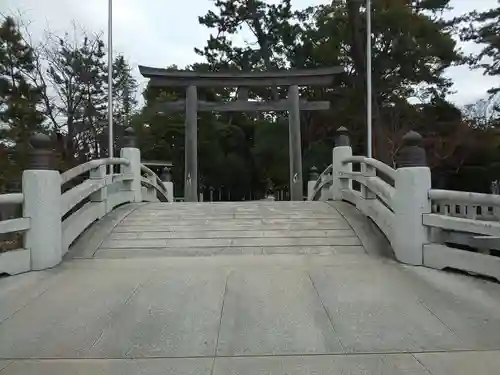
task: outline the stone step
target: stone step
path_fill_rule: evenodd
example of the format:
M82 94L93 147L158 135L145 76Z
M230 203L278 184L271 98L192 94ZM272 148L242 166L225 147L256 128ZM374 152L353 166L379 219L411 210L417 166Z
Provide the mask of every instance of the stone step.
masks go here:
M355 237L354 231L347 229L342 230L299 230L295 231L281 230L264 230L214 230L192 231L160 231L152 232L148 231L136 232L117 232L110 235L110 239L124 240L155 239L173 239L178 238L182 239L227 238L293 238L300 237L304 238L313 237Z
M344 245L360 245L359 238L354 237L333 237L291 238L217 238L201 239L197 238L193 239L142 239L138 240L128 239L124 240L114 239L108 239L102 244L101 248L143 248L190 247L250 247L255 246L259 247L272 246L321 246Z
M102 243L97 252L95 257L106 258L131 258L173 256L251 255L300 254L332 255L337 254L336 248L340 247L364 254L360 241L350 226L337 210L325 203L289 202L276 203L246 202L222 203L151 204L142 206L127 216L108 236Z
M154 219L140 218L141 219L127 218L121 222L120 226L136 225L141 226L169 225L180 226L211 225L233 225L237 224L242 225L277 224L293 224L302 225L306 224L327 223L337 224L345 221L339 218L298 219L292 218L266 218L244 219L228 219L212 218L208 217L203 219L186 219L182 218L176 219L166 219L162 220L158 219Z
M255 246L247 247L179 247L175 248L171 247L157 248L102 248L95 254L95 258L108 259L146 258L157 257L199 257L203 256L244 255L264 256L279 255L328 255L355 256L358 258L367 256L362 246L345 246L340 245L336 246L281 246L259 247Z
M189 223L179 224L180 223L172 224L157 223L153 224L128 224L124 223L114 229L113 233L124 232L154 232L173 231L180 232L185 231L194 232L215 230L236 231L262 231L285 230L291 231L306 230L345 230L351 228L344 220L337 222L316 222L300 223L256 224L249 224L218 223L210 222L203 224L198 223L196 224Z
M256 223L262 220L283 222L284 221L290 222L303 221L318 221L341 220L343 219L339 216L326 215L324 216L299 216L289 215L269 216L261 215L259 216L255 215L244 217L245 216L221 215L202 215L198 216L180 215L159 216L153 215L132 216L125 219L123 223L154 223L157 221L174 223L179 221L196 223L209 221L214 222L239 222Z

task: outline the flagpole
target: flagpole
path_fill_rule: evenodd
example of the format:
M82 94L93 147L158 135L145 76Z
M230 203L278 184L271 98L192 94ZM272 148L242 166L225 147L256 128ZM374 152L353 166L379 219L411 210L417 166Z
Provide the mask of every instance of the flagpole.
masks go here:
M372 93L372 49L371 26L371 0L366 0L366 60L367 60L366 64L367 72L366 70L367 82L367 93L366 91L367 99L367 157L370 158L372 157Z
M108 154L111 159L113 156L114 145L113 126L113 99L112 95L113 91L113 79L112 75L113 65L112 42L112 0L109 0L108 13L108 132L109 150Z

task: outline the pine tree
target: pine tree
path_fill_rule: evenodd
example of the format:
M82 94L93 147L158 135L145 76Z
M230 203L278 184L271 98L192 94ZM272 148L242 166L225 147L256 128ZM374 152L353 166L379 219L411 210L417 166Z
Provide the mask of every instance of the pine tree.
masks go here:
M10 168L11 174L9 178L15 179L26 166L29 136L42 129L43 116L38 108L41 100L40 90L29 84L26 75L34 70L33 49L25 43L14 19L10 17L6 17L0 26L0 140L12 153Z
M80 129L80 135L86 137L85 147L87 148L86 153L93 157L97 158L102 156L98 141L105 128L106 123L107 96L105 87L106 75L106 66L104 60L105 56L104 47L104 42L100 39L96 39L92 46L86 37L81 49L82 69L80 77L83 88L83 99L81 103L81 108L83 120Z
M113 68L113 110L115 134L119 140L123 135L123 130L130 126L132 114L137 104L136 94L138 85L136 80L131 73L131 67L123 55L119 55L114 59Z
M89 35L85 32L79 32L76 28L73 37L66 33L62 38L50 33L43 47L43 57L49 67L45 79L55 94L46 110L51 113L50 118L54 120L54 128L62 128L66 133L65 147L66 151L65 163L67 167L93 157L99 157L101 151L97 140L101 136L105 126L107 104L105 83L106 79L106 72L104 44L99 35Z
M472 12L462 19L468 23L462 30L462 39L466 41L473 41L484 46L478 54L469 57L469 61L470 65L475 68L483 69L486 75L500 77L500 0L497 7L484 12ZM488 92L492 97L500 92L500 84L489 89Z

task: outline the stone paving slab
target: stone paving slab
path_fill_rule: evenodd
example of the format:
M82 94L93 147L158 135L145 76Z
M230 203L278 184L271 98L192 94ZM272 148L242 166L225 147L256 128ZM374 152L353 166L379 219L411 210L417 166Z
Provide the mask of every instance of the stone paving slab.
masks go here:
M333 374L368 375L497 375L500 364L500 351L490 352L478 352L391 354L296 356L241 357L211 358L168 358L146 359L89 359L67 360L26 360L9 362L0 360L0 375L129 375L256 375L329 375Z
M319 268L311 270L311 277L333 322L335 328L347 352L387 352L449 350L464 349L464 344L449 328L416 299L415 295L400 285L405 283L404 276L393 266L380 264L375 267L361 269L356 265L333 269Z
M223 309L217 354L222 356L245 355L315 353L341 353L342 348L319 298L311 283L307 272L271 269L266 271L254 270L235 270L229 275Z
M150 359L146 360L142 359L127 360L121 359L117 360L109 359L63 360L40 360L16 361L0 372L1 375L210 375L213 364L213 359L209 358L199 358L197 359Z
M54 277L60 272L53 270L48 271L34 272L19 275L15 277L0 279L0 323L11 316L29 303L48 289L52 283L57 282L57 277Z
M415 354L415 358L433 375L496 375L500 373L500 351L486 351L482 352L474 351L472 352L440 353L419 353Z
M500 288L499 284L459 274L453 274L453 278L449 273L422 268L402 267L405 275L404 284L407 290L415 296L419 301L423 305L452 330L464 343L464 349L500 349Z
M132 273L116 271L101 272L88 269L66 271L50 288L37 298L0 324L0 358L72 358L83 357L100 335L102 331L114 318L114 313L121 308L134 291L148 276L148 270Z
M430 375L411 354L399 354L397 355L358 355L348 356L342 355L277 357L255 358L218 358L215 363L214 375L266 375L270 374L277 375L334 375L338 374L361 375Z
M109 324L86 355L93 358L160 357L210 356L215 354L223 298L227 274L221 270L215 271L193 272L175 271L169 272L167 277L164 273L158 272L147 283L143 284Z
M11 363L11 361L1 360L0 361L0 372Z

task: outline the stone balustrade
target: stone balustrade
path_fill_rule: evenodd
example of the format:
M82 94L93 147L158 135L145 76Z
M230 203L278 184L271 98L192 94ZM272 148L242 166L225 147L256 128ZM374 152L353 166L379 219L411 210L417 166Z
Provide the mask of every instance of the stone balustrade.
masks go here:
M332 157L332 164L320 175L313 169L308 185L308 200L339 200L349 202L374 222L385 235L392 247L396 258L401 262L413 265L423 265L441 269L450 267L494 277L500 280L500 259L497 255L500 248L500 198L494 195L431 189L431 172L426 163L425 151L421 145L422 137L414 131L409 132L402 138L403 144L397 156L395 169L375 159L359 156L353 156L347 131L344 127L339 128Z
M13 249L0 253L0 273L15 274L32 270L41 270L53 267L59 264L71 245L85 229L118 206L126 203L160 201L173 202L173 185L169 169L164 171L161 178L148 168L141 164L140 150L135 146L135 137L133 131L130 127L126 132L126 147L121 149L120 158L106 158L87 162L62 173L54 169L54 158L49 137L42 134L35 134L30 140L32 147L29 168L22 173L22 193L0 195L0 204L16 204L22 206L22 217L0 221L0 234L20 233L22 237L22 246L18 249ZM78 184L70 189L62 189L69 183L74 182L78 177ZM112 173L115 165L120 165L120 173Z

